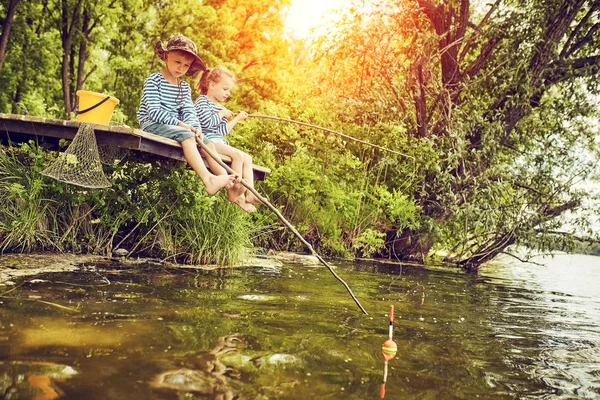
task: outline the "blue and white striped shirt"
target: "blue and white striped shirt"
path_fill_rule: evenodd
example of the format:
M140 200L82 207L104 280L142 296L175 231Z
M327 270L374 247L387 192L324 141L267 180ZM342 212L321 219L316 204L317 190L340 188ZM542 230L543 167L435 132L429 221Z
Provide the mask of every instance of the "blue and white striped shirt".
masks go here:
M182 81L179 86L169 83L163 76L161 72L156 72L145 79L144 83L141 101L137 116L140 125L143 130L153 123L158 123L168 125L178 125L181 121L199 130L200 126L191 96L191 87L187 82Z
M195 108L202 132L203 136L208 139L221 138L230 133L227 127L228 120L220 116L219 111L225 108L224 107L213 103L205 94L198 97L195 103Z

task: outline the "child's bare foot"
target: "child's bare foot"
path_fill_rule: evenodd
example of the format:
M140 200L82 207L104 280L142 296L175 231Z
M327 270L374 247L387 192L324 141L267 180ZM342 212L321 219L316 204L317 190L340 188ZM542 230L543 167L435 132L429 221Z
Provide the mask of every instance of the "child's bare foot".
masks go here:
M229 201L235 203L238 198L242 195L243 195L246 190L246 188L242 185L241 181L237 176L236 178L232 183L232 185L226 188Z
M233 201L233 202L246 212L250 213L256 211L256 208L251 204L247 203L247 202L244 195L243 194Z
M236 179L236 175L220 175L216 176L212 175L204 182L206 191L208 195L212 195L222 188L227 186L232 183Z
M248 190L245 195L245 199L246 203L251 204L262 204L262 201L255 195L250 191Z

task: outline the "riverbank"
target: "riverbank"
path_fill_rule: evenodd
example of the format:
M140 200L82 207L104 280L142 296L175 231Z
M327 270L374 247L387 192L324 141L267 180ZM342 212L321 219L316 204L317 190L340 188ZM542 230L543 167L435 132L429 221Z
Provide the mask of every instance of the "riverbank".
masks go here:
M227 268L245 268L249 267L280 268L284 263L301 264L308 266L315 266L319 264L318 259L311 255L306 255L288 252L274 252L264 255L247 255L237 264L225 267L216 264L200 265L182 264L151 258L106 257L94 255L79 255L64 253L0 254L0 286L14 286L19 279L49 273L69 272L101 266L107 268L114 266L123 269L148 268L157 268L206 271L210 271Z

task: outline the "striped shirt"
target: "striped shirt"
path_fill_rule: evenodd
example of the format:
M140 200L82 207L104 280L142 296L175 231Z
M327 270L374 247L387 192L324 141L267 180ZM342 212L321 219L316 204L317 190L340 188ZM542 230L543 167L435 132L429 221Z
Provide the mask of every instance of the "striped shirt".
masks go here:
M229 129L227 127L228 120L219 116L219 111L225 108L224 107L214 103L205 95L200 95L195 103L195 108L202 132L205 138L210 139L222 138L229 133Z
M188 124L197 129L200 127L191 97L191 87L187 82L182 81L179 86L169 83L163 76L161 72L156 72L145 79L143 89L139 110L136 114L142 130L154 123L169 125L177 125L181 122Z

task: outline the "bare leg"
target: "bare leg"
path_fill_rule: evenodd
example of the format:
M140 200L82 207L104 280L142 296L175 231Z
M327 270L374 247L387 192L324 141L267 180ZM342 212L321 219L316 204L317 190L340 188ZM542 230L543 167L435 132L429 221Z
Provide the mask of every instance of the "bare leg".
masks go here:
M226 144L215 142L215 147L218 152L231 158L231 166L233 170L241 176L244 168L244 159L245 153ZM245 196L249 194L241 183L236 182L233 189L229 191L228 199L232 202L236 204L246 212L253 212L257 209L249 202ZM235 190L237 185L239 185L240 191ZM251 163L249 168L252 170ZM252 199L256 197L252 195Z
M253 188L254 186L252 157L246 153L242 152L243 156L243 163L242 178L247 182L249 186ZM258 197L257 197L250 191L246 191L246 202L250 204L262 204Z
M210 195L215 194L220 189L230 184L235 180L235 176L231 175L222 175L216 176L210 173L206 167L196 145L195 137L192 137L182 142L181 145L186 159L191 168L199 175L204 184L206 192Z
M237 204L240 201L237 201L240 196L246 191L246 188L241 184L239 179L236 179L231 186L226 187L227 194L229 201ZM223 175L227 173L225 169L202 148L200 151L202 155L206 158L210 168L216 175ZM207 148L218 156L221 154L216 148L215 143L211 142L205 144ZM241 207L247 212L251 212L256 211L245 207ZM238 177L242 175L238 173Z
M224 175L228 172L215 160L202 148L199 153L205 157L211 171L216 175ZM218 152L213 142L204 143L213 153L218 154Z
M216 142L218 143L214 143L215 148L218 153L225 155L231 158L231 168L240 176L242 176L243 155L244 153L239 150L232 147L226 144Z

